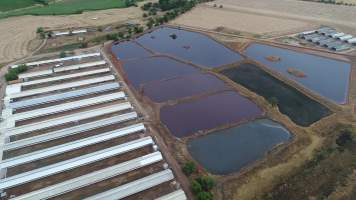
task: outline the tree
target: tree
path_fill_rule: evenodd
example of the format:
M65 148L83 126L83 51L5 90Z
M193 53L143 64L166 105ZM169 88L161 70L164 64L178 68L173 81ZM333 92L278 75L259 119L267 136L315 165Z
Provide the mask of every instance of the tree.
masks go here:
M202 187L204 191L209 191L214 187L215 183L213 179L214 178L212 178L209 176L203 176L201 177L200 177L196 179L197 181L198 182L199 182Z
M8 81L17 80L18 79L18 75L17 74L12 72L9 72L5 74L5 78L7 82Z
M60 52L59 57L62 58L66 57L67 56L65 51L61 51L63 52Z
M18 74L22 73L23 72L27 71L27 66L25 65L19 65L18 67L14 68L10 68L6 74L5 75L6 82L7 81L17 80L18 78Z
M197 200L213 200L213 195L209 192L201 191L203 192L200 192L197 196Z
M43 27L38 27L36 31L36 33L41 34L39 33L44 33L44 31Z
M136 1L134 0L125 0L125 5L126 7L135 6L136 5Z
M194 162L190 161L186 163L185 163L182 169L184 173L188 176L189 176L196 171L196 166Z
M202 187L199 182L198 182L195 180L194 179L191 183L191 188L194 194L200 194L198 193L202 192Z
M276 107L278 104L279 103L277 98L276 97L272 97L268 99L268 101L271 105L272 107Z

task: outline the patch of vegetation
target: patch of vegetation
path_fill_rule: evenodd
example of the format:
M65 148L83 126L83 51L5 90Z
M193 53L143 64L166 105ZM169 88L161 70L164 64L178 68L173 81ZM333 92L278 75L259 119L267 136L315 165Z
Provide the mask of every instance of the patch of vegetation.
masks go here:
M49 1L50 0L1 0L0 3L0 11L2 11L3 12L17 9L24 8L38 4L48 5Z
M338 127L327 136L329 141L325 144L323 149L319 150L311 160L298 169L289 177L285 177L272 191L265 195L262 199L271 200L283 200L287 199L289 200L312 199L318 200L327 199L335 190L339 186L344 186L347 181L347 177L351 175L356 168L356 143L355 130L348 126L343 125Z
M99 0L101 1L95 0L68 0L64 1L50 3L44 6L39 6L26 8L19 10L15 10L3 13L0 14L0 18L15 16L28 15L58 15L79 14L83 12L83 11L100 10L115 8L122 8L134 5L136 4L136 0ZM16 2L20 2L23 4L22 7L26 7L39 2L32 0L25 4L26 0L21 1L19 0L4 0L10 5L6 6L8 7L12 4L14 6ZM2 0L0 4L5 4ZM43 2L49 2L47 1L40 1Z
M197 199L198 200L213 200L213 196L211 192L215 184L214 179L209 176L201 176L191 181L191 185L193 193L196 195Z
M191 180L191 188L192 192L196 195L196 199L199 200L212 200L214 199L212 194L211 191L215 185L215 182L213 178L209 176L202 175L197 171L197 167L193 161L187 161L182 168L182 170Z
M351 3L339 1L333 0L316 0L316 2L318 2L328 4L340 5L349 6L356 6L356 5L355 3ZM307 1L309 0L304 0Z
M6 81L11 81L16 80L18 79L18 75L23 72L27 71L27 66L25 65L20 65L16 68L10 68L6 74L5 73L5 77Z
M149 29L153 26L157 26L167 22L174 19L181 14L182 14L190 10L196 5L199 4L197 3L212 1L210 0L160 0L156 3L149 2L145 4L140 8L148 13L144 13L145 17L151 16L155 16L154 20L153 18L152 18L148 20L147 24L146 24ZM159 15L156 14L159 12L163 13Z
M182 169L184 173L188 176L189 176L195 172L196 172L196 166L194 162L191 161L186 163L185 164Z
M61 51L59 55L60 58L64 58L67 57L67 53L65 51Z

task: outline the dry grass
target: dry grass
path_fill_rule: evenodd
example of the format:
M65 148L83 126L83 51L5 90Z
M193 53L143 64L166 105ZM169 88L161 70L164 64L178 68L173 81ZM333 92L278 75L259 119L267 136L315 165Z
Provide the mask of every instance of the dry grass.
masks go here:
M27 55L37 47L32 41L36 39L36 29L39 27L47 27L53 29L57 29L73 27L88 26L97 26L114 23L124 22L128 20L140 19L142 15L140 8L134 7L129 8L119 9L114 9L99 11L87 12L78 15L60 16L29 16L17 17L0 20L0 63L6 63L23 57ZM93 20L93 18L97 18L97 20Z
M309 23L296 20L286 19L279 18L271 16L264 16L241 12L237 12L233 10L229 9L224 9L216 8L209 6L202 5L197 7L191 11L183 15L171 23L175 24L196 27L213 30L222 27L233 30L250 33L259 34L281 32L289 32L292 30L302 30L306 29L312 25Z
M243 0L218 0L207 4L212 6L214 4L223 5L224 9L230 9L236 12L241 12L250 13L258 15L263 15L276 17L284 19L291 19L326 25L334 26L341 29L346 32L356 33L356 21L353 19L356 19L356 7L348 6L341 6L330 4L326 4L314 2L301 1L295 0L251 0L247 1ZM229 19L232 21L237 21L237 19ZM268 28L268 23L264 26Z

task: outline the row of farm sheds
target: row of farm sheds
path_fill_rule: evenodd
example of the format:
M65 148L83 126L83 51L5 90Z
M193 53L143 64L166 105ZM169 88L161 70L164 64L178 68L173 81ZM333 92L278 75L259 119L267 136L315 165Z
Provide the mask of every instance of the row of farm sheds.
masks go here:
M126 89L118 79L109 63L100 53L95 52L77 56L25 63L29 70L19 75L19 80L7 86L1 118L1 136L0 189L1 199L26 200L55 199L84 199L88 200L135 199L186 200L186 195L175 178L174 173L166 161L150 130L139 112L132 103L132 99L127 94ZM19 67L14 64L13 68Z
M299 34L298 36L303 39L323 47L336 51L341 51L348 50L356 46L356 37L352 36L352 35L341 32L338 32L337 30L330 27L323 27L317 30L307 31Z

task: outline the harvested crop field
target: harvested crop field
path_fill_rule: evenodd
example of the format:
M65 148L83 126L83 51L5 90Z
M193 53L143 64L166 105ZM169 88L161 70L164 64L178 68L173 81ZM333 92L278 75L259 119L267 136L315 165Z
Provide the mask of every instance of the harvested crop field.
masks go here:
M284 19L292 19L311 22L316 23L320 25L322 24L327 25L327 24L336 25L349 30L355 32L356 23L354 19L356 18L356 7L350 6L339 6L331 4L326 4L314 2L301 1L293 0L271 0L267 1L263 0L251 0L247 1L243 0L217 0L217 1L206 3L209 5L217 4L218 5L223 5L224 9L230 9L236 12L248 12L253 13L259 15L264 15L278 17Z
M230 9L218 8L204 5L200 5L191 11L181 16L172 22L172 24L194 27L212 30L217 29L221 27L231 30L251 33L256 34L270 34L287 32L307 29L313 26L313 24L297 20L283 18L271 16L261 15L257 15L252 13L244 12L238 12Z
M96 26L114 23L126 22L128 19L133 20L142 18L142 11L136 7L129 7L131 8L114 9L99 11L86 12L82 14L63 16L30 16L14 17L0 20L0 63L6 63L18 59L30 54L33 50L37 48L41 42L37 38L38 44L34 47L30 46L32 41L36 40L36 29L39 27L44 27L52 29L62 29L74 27L89 26ZM97 20L93 20L93 18L97 18Z

